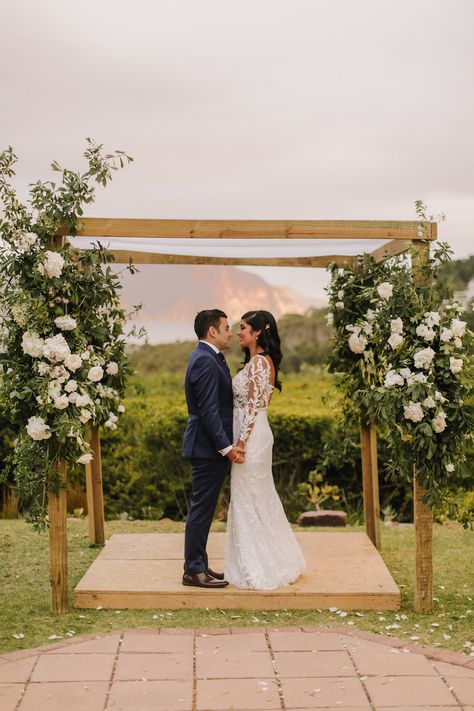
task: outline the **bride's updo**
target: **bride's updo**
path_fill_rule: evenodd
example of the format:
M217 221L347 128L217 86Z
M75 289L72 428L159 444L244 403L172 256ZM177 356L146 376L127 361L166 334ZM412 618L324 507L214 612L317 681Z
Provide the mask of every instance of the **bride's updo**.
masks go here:
M282 355L280 345L280 338L278 332L276 320L270 312L261 310L249 311L242 315L241 320L245 321L254 331L262 331L257 339L257 343L264 351L264 353L269 355L273 362L275 370L275 387L281 391L282 387L281 383L278 378L279 367L283 356ZM244 348L245 357L244 364L250 361L250 352L248 348Z

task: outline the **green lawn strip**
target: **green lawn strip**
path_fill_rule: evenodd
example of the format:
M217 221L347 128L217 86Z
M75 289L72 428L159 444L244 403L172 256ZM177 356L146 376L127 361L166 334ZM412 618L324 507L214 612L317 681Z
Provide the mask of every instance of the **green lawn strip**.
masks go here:
M1 553L0 580L1 601L0 610L0 653L33 647L84 634L101 633L124 628L167 627L200 627L312 625L347 626L348 631L358 629L367 630L418 642L468 652L466 641L474 642L473 616L474 598L471 572L474 568L474 533L457 526L434 526L434 581L435 607L432 614L418 615L413 610L414 550L413 530L411 526L383 527L383 556L402 592L402 609L397 612L330 612L326 610L268 612L233 610L74 610L58 618L49 613L49 588L48 535L37 535L31 527L20 520L0 521L0 549ZM69 577L71 601L74 587L100 551L88 545L87 521L72 520L68 523L69 543ZM111 521L106 524L106 537L119 533L162 532L183 531L183 524L169 521ZM215 524L214 530L224 530L224 524ZM25 635L19 640L12 635Z

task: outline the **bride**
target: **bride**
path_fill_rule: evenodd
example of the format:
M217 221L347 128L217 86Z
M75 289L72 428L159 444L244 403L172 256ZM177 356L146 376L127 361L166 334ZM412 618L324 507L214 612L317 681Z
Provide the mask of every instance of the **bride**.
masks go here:
M271 589L296 581L305 567L303 555L287 519L274 485L272 473L272 458L273 436L267 418L267 410L274 388L282 390L278 378L278 370L282 357L277 326L273 315L266 311L259 310L245 313L242 317L238 336L245 355L245 367L233 378L234 418L234 440L245 449L245 461L241 463L233 462L231 472L231 496L228 517L225 550L225 578L239 588Z

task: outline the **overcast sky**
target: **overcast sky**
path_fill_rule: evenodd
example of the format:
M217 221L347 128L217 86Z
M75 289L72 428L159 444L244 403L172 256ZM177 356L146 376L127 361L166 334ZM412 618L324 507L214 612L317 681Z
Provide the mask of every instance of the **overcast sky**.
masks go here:
M19 157L18 186L48 176L51 159L80 170L85 135L133 154L135 163L115 177L107 191L100 190L88 216L177 218L414 219L414 199L424 198L432 213L446 212L447 220L440 228L440 238L450 242L458 257L474 253L474 41L474 2L467 0L175 0L40 0L0 0L0 146L12 144ZM317 295L325 278L322 270L258 269L266 279Z

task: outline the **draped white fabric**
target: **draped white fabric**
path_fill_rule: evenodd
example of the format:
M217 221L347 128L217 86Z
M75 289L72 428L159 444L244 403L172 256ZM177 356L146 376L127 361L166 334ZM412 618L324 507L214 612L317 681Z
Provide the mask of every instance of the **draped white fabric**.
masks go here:
M244 258L287 257L312 257L332 255L354 256L365 253L370 253L379 247L389 244L390 240L362 239L244 239L154 238L105 238L70 237L69 241L75 248L90 249L93 242L99 242L113 251L145 252L155 254L210 257Z

